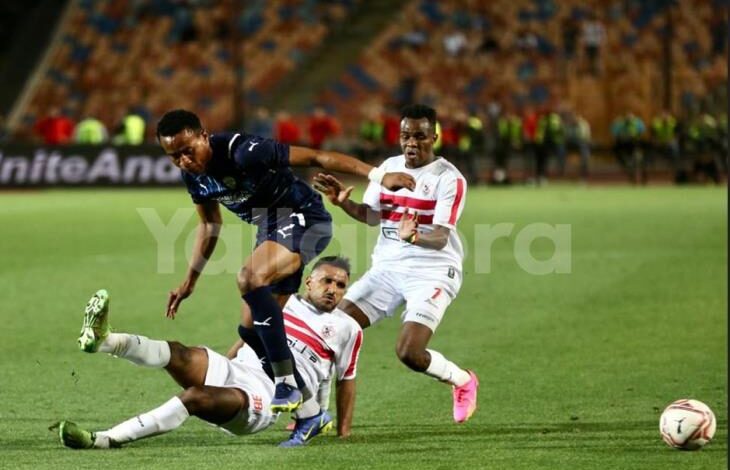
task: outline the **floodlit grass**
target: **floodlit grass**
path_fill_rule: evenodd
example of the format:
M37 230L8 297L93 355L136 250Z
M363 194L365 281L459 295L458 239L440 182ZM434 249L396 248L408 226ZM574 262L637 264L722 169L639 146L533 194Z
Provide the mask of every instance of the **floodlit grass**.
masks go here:
M210 275L203 276L194 295L183 303L177 320L164 319L167 292L183 278L195 216L184 190L54 191L3 194L0 209L0 298L2 370L0 420L0 468L289 468L698 469L727 468L727 188L566 188L471 189L460 227L468 252L463 286L430 345L461 365L477 370L481 381L479 409L471 421L460 426L452 423L450 388L402 367L393 353L399 322L393 318L366 331L359 372L354 434L347 442L327 435L303 449L283 450L274 446L286 437L283 418L272 430L254 436L234 439L193 418L175 432L112 451L73 451L63 448L47 427L59 419L71 419L92 429L102 429L161 404L179 389L162 371L144 369L105 355L84 355L75 346L85 301L98 287L110 290L113 328L225 351L235 338L240 300L235 287L235 271L251 247L251 229L226 215L226 239L215 254ZM684 396L702 400L714 410L719 424L715 440L700 452L671 451L659 438L657 418L665 405ZM335 208L336 237L327 252L351 256L357 277L369 267L369 251L378 230L356 225ZM569 250L556 253L552 242L542 237L525 246L525 236L538 223L567 226ZM534 271L553 260L569 273L538 275ZM178 218L166 233L147 229L156 222L166 226L176 213ZM497 224L511 224L508 236L492 239Z

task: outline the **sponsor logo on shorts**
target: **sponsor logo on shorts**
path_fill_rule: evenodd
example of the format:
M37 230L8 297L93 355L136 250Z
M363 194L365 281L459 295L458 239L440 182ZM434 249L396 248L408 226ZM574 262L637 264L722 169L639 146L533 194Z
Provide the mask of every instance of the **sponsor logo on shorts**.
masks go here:
M259 412L263 411L263 401L261 396L255 395L252 394L252 399L254 411Z
M435 319L430 315L419 312L415 312L415 317L424 319L431 323L435 322Z
M395 227L382 227L382 231L384 238L390 239L391 240L400 241L400 239L398 233L398 229Z

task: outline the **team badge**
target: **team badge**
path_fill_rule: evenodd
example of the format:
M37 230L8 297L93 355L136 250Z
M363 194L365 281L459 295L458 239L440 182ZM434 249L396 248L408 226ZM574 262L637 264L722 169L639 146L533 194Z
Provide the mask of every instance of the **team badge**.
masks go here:
M335 331L334 326L330 325L326 325L322 328L321 333L323 338L327 339L332 337L335 335Z
M230 177L224 177L223 179L223 183L227 188L232 189L236 188L236 182L235 178L228 176Z
M430 186L428 184L424 184L423 187L423 193L427 195L429 194L430 190Z

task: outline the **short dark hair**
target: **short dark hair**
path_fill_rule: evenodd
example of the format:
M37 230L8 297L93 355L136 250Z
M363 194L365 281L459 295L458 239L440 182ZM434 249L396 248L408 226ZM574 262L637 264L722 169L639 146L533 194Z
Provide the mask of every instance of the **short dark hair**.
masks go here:
M412 105L407 105L401 108L401 119L405 118L418 119L426 118L430 123L432 128L435 129L436 123L437 118L435 109L423 104L410 104Z
M189 129L199 133L203 129L199 118L195 113L182 109L177 109L165 113L159 121L157 125L156 135L158 139L162 136L174 136L185 129Z
M315 263L312 268L312 272L322 265L329 265L338 268L343 269L349 277L350 275L350 262L348 258L340 256L326 256L318 259Z

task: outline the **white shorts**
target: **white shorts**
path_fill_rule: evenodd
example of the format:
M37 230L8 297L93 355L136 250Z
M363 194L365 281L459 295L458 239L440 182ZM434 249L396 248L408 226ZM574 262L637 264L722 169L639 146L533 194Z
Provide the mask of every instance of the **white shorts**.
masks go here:
M419 275L409 274L376 269L370 269L357 281L349 288L344 298L358 306L369 319L371 325L386 317L391 317L396 309L405 302L406 306L401 318L403 322L410 321L422 324L435 331L441 321L446 310L461 286L452 279L425 278Z
M248 408L241 410L230 422L217 426L233 434L238 435L252 434L265 429L275 422L278 415L271 412L270 405L274 392L274 384L264 371L256 354L249 346L245 345L239 351L237 357L231 360L220 354L206 347L208 358L208 367L204 384L208 386L238 388L246 394L248 399Z

